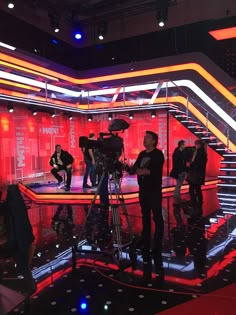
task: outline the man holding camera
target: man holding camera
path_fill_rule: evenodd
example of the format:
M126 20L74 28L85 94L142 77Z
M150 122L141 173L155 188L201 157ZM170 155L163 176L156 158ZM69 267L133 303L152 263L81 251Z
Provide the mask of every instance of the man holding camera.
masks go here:
M65 191L69 191L70 189L72 173L72 164L74 160L74 159L71 154L66 151L62 150L61 145L59 145L59 144L55 146L55 151L53 155L52 155L49 163L53 167L51 171L52 175L57 179L60 186L64 184L62 176L58 174L59 171L64 170L66 171L67 176L65 188L64 187Z
M156 148L158 141L158 135L151 131L146 131L143 144L146 149L140 153L134 165L130 171L138 175L139 193L139 199L141 207L143 231L142 230L143 248L143 261L149 261L151 257L150 246L151 248L151 212L152 210L155 227L152 254L157 271L162 269L162 242L164 231L164 223L162 213L162 177L164 158L162 151Z

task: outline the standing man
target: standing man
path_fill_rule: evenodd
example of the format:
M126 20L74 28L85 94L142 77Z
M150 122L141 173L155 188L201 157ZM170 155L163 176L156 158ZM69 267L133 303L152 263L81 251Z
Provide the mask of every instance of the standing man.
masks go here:
M66 171L67 177L65 188L66 192L70 190L72 173L72 164L74 160L74 159L71 154L66 151L62 150L61 145L60 146L59 144L55 146L55 151L50 160L50 165L54 167L52 168L51 172L52 174L58 181L58 185L63 185L63 178L58 173L59 171L64 170Z
M206 169L207 159L207 149L205 144L203 140L199 139L195 141L195 147L196 149L191 160L190 165L188 176L189 187L189 191L191 199L192 206L195 211L195 214L202 214L203 196L202 192L201 187L205 182Z
M187 157L185 147L185 141L181 139L178 143L178 147L174 150L174 152L172 156L172 160L173 164L172 169L169 176L176 179L176 184L174 192L174 204L178 204L181 202L180 191L182 185L186 177L187 171Z
M136 173L138 175L139 193L139 199L141 208L143 229L142 233L143 243L143 260L146 261L150 260L151 254L150 255L151 239L151 212L152 210L155 227L153 245L153 250L152 250L154 262L157 270L162 270L162 243L164 231L164 223L162 213L162 177L164 158L162 151L156 148L158 141L158 135L151 131L146 131L143 142L145 150L140 153L134 165L131 170L132 173Z
M87 184L88 176L90 176L90 180L93 187L97 186L96 185L96 179L95 164L95 160L92 148L86 148L86 147L82 149L83 151L84 157L84 161L86 165L86 168L83 180L83 189L90 188L92 187ZM90 133L89 136L89 140L91 140L95 141L95 137L94 133Z

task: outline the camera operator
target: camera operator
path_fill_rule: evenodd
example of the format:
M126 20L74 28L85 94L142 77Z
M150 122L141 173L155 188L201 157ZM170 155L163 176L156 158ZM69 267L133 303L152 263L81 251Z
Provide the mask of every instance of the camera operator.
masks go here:
M150 250L151 242L151 209L153 214L153 218L155 225L153 248L152 252L155 265L157 271L162 269L162 242L164 230L164 223L162 213L162 177L164 158L163 152L156 148L158 141L158 135L151 131L146 131L143 143L146 149L140 153L130 173L135 173L138 175L139 193L139 199L141 208L143 229L142 233L143 245L143 260L146 261L150 260L151 256Z

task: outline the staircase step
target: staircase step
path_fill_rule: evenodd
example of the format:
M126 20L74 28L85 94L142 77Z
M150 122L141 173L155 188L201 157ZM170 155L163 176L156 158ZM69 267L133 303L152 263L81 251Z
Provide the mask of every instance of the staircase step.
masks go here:
M220 168L220 171L236 171L236 167L235 169L231 168Z
M218 178L227 179L236 179L236 176L224 175L219 175Z
M220 193L217 193L218 196L231 197L236 197L236 194Z
M226 157L236 157L236 154L234 153L227 153L222 156Z
M221 164L236 164L236 161L224 161L224 160L219 163Z

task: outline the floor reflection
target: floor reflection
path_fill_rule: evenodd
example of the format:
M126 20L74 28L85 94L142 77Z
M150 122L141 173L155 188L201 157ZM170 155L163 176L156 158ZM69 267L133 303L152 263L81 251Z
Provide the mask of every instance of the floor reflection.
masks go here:
M174 205L171 197L163 199L163 212L165 220L165 233L163 251L164 272L156 272L152 261L143 263L139 242L142 228L139 204L128 205L129 221L136 239L137 267L134 272L131 267L122 273L116 273L117 267L114 261L108 261L101 255L87 255L85 250L77 255L77 267L80 271L78 279L90 279L91 270L95 270L97 275L97 268L102 268L103 276L134 286L153 287L161 289L182 291L192 293L207 293L236 281L236 276L233 271L236 266L236 212L225 213L219 206L216 189L204 190L204 200L203 211L199 213L193 212L188 202L188 195L182 197L187 201L180 205ZM38 283L38 294L42 294L42 298L45 299L44 290L51 285L57 285L56 279L61 279L71 271L71 247L83 241L83 248L98 251L107 251L113 248L115 241L113 232L114 228L111 213L97 206L93 210L88 217L88 206L52 205L37 205L31 204L29 215L36 240L37 249L33 261L33 273ZM121 213L121 233L122 241L126 242L130 235L125 216ZM5 259L2 265L3 272L10 276L14 270L11 260ZM187 297L183 294L183 298L170 297L172 306L185 301ZM101 278L94 275L94 281L91 277L90 292L96 291L91 283L99 284ZM157 306L152 308L149 304L150 309L145 314L153 314L163 309ZM111 290L115 284L107 282L105 290ZM129 255L124 250L124 256ZM132 290L126 293L132 295ZM119 314L113 309L113 314ZM67 314L66 311L57 314Z

